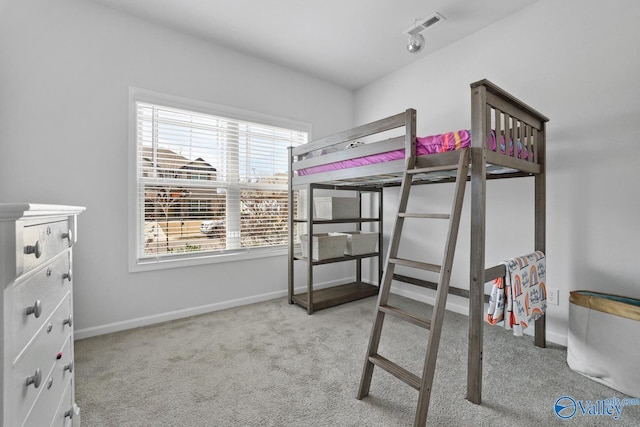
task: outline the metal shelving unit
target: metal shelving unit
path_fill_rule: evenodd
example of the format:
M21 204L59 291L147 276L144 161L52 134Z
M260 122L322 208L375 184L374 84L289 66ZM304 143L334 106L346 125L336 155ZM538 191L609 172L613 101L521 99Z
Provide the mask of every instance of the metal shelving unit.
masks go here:
M309 315L315 311L375 295L377 294L382 274L382 263L380 257L380 253L382 246L383 199L381 186L356 187L346 186L335 186L315 183L289 189L289 265L288 295L290 304L297 304L307 309ZM378 235L378 250L375 252L357 255L346 255L336 258L317 260L311 258L303 257L298 244L294 243L295 235L295 224L306 223L307 235L313 236L315 226L325 226L335 224L356 224L359 232L363 223L377 223ZM351 191L356 193L359 200L359 217L344 219L313 219L314 194L316 190L330 190ZM355 279L351 282L323 289L314 289L314 267L339 262L356 262ZM362 259L378 257L378 271L377 284L373 285L362 281ZM374 218L362 218L362 197L363 193L377 194L378 202L378 215ZM307 287L306 291L295 295L294 266L295 261L306 263L307 275L306 279ZM308 196L305 219L295 218L294 205L294 195L295 191L307 191ZM312 254L313 239L308 239L309 249L308 254Z

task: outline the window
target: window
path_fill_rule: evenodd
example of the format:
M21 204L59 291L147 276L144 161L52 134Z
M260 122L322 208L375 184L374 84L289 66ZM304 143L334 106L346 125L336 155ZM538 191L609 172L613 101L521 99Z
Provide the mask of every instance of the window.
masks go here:
M282 251L286 246L288 237L287 147L307 142L309 125L280 121L288 126L273 125L277 119L254 115L259 120L252 120L249 114L229 109L196 104L183 106L184 102L172 102L166 97L158 102L147 101L148 96L141 95L132 94L132 106L135 113L135 226L130 228L136 233L134 241L136 265L174 266L185 260L208 262L235 256L262 256Z

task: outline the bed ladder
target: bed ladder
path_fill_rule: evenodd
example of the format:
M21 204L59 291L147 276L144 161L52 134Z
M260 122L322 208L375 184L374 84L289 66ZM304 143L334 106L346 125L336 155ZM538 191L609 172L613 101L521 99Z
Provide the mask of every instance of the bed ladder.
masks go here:
M364 367L357 397L359 399L366 397L369 393L374 366L378 366L419 391L414 427L425 426L426 422L433 380L453 261L469 165L469 149L461 149L459 153L459 159L457 164L427 168L415 168L413 158L407 158L407 166L402 181L397 215L390 239L389 249L378 298L375 319L371 333ZM423 370L421 378L377 353L384 320L386 314L430 330ZM395 265L400 265L439 273L439 277L433 312L430 320L401 310L388 304ZM399 245L405 218L440 219L449 219L442 266L416 261L397 258ZM450 214L410 213L406 211L411 185L416 174L457 169L453 201Z

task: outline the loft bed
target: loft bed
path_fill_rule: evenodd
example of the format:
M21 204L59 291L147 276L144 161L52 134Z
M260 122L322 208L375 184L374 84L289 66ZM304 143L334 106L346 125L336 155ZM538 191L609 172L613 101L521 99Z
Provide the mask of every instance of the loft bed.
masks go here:
M415 164L415 168L423 169L426 173L415 175L413 182L428 184L455 181L455 170L451 173L451 165L457 165L460 156L459 150L470 150L470 171L467 178L471 183L471 216L470 279L469 290L449 287L449 293L469 298L469 332L467 386L467 399L476 404L481 403L483 329L485 296L484 284L505 275L504 265L485 267L486 180L534 176L535 203L534 250L545 252L545 124L549 119L488 80L482 80L471 84L471 132L464 131L427 138L416 138L416 113L413 109L290 149L289 182L290 206L293 206L293 191L307 189L309 195L306 220L307 232L312 236L313 224L313 188L362 190L369 191L399 185L408 164ZM294 225L296 221L290 208L289 225L289 303L299 303L294 294L293 261L299 258L294 251ZM545 316L535 321L535 346L545 347ZM434 283L393 274L393 279L435 289ZM312 261L308 260L309 314L313 309L311 300L312 290ZM401 136L388 137L391 129L403 131ZM421 146L420 141L427 141L427 148ZM382 196L380 192L380 221L381 217ZM359 262L356 274L361 275ZM356 144L365 138L367 143Z

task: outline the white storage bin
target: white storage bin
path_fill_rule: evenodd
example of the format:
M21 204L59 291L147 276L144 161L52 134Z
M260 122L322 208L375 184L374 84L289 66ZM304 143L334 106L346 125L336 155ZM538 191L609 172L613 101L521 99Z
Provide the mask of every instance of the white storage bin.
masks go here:
M331 235L338 235L343 234L347 236L346 248L345 249L345 254L350 255L361 255L375 252L378 240L378 232L371 232L353 231L351 232L342 232L328 233Z
M337 235L331 235L328 233L313 234L312 251L314 261L341 257L344 255L347 243L347 237L345 234ZM300 237L301 243L302 256L308 259L308 235L303 233Z
M315 219L348 219L359 218L359 202L358 198L350 197L314 197L314 215Z
M638 356L640 352L640 300L597 292L585 291L572 291L570 295L568 344L567 349L567 363L572 370L619 391L634 397L640 397L640 371L638 367Z

